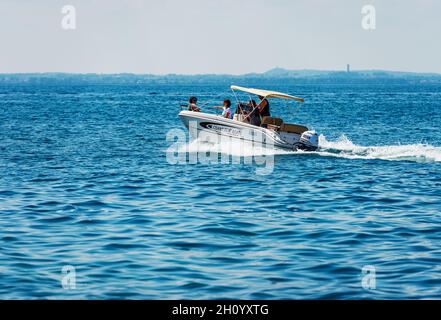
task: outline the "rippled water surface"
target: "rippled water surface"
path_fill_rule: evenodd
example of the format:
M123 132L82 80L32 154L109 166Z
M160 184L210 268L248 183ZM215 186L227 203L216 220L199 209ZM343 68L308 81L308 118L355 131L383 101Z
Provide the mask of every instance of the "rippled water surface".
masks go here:
M203 164L171 165L166 160L171 142L166 141L167 130L184 128L177 116L179 104L195 93L204 102L230 95L224 86L99 86L21 85L0 87L0 298L122 299L238 298L249 299L441 298L441 88L436 86L309 86L273 87L307 98L304 106L274 103L272 111L289 121L307 125L320 133L321 151L314 153L276 152L273 172L268 175L256 175L257 164ZM376 273L376 290L366 290L361 286L364 266L374 266ZM76 273L76 289L62 289L63 266L74 266Z

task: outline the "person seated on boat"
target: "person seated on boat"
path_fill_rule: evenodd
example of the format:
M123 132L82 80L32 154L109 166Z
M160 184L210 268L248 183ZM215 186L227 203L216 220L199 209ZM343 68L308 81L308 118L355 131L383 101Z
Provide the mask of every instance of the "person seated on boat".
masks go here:
M188 110L191 111L197 112L201 112L201 110L197 105L197 101L199 100L195 97L191 97L189 100Z
M229 99L225 99L223 109L222 116L226 118L231 119L233 118L233 113L231 109L231 101Z
M261 124L261 118L259 112L258 106L256 102L257 101L252 100L251 102L252 106L252 110L250 116L250 124L257 126L260 126Z
M238 106L238 110L237 108L236 113L238 113L242 115L241 121L246 123L250 123L250 116L249 116L252 110L252 108L251 103L240 103Z
M222 117L230 119L233 119L234 112L233 114L231 107L232 104L230 100L229 99L225 99L223 103L223 106L215 106L214 108L220 109L223 110L222 113Z
M243 122L249 123L256 126L260 126L261 122L261 120L259 114L257 103L253 100L251 100L249 104L249 108L246 109L248 109L244 119Z
M244 121L247 115L251 109L250 105L249 103L245 103L239 102L241 103L238 103L235 113L235 114L240 115L240 116L241 121L247 122L245 121Z

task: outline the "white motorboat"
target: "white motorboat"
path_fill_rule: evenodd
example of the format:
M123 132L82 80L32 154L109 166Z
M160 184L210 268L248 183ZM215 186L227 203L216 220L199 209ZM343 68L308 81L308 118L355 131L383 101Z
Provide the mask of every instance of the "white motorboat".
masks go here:
M304 126L286 123L281 118L269 117L265 117L260 121L261 125L259 126L249 123L249 114L255 111L256 106L254 106L250 103L243 103L238 100L238 106L233 119L226 118L219 115L186 110L181 111L179 115L184 125L189 128L192 135L199 134L200 131L210 134L246 141L254 142L258 141L264 145L268 145L280 148L295 150L315 151L318 147L318 134ZM234 93L236 90L259 96L265 99L284 99L304 102L304 99L279 92L235 86L230 86ZM248 112L246 107L248 105Z

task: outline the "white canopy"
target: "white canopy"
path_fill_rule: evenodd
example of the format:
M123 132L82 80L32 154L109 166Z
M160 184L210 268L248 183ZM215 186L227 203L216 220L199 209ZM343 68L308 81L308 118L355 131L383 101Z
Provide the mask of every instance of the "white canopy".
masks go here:
M237 86L232 85L231 88L232 90L236 90L245 92L260 96L262 96L265 98L277 98L294 100L303 102L305 100L304 99L279 92L266 90L250 88L248 88Z

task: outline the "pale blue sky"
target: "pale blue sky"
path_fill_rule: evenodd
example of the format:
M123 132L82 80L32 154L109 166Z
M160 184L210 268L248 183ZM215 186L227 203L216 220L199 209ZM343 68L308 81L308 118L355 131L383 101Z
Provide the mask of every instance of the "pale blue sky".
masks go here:
M269 1L259 0L119 0L0 0L0 73L19 72L34 72L119 73L123 72L164 74L169 73L193 74L198 73L225 73L240 74L250 72L261 72L277 66L292 69L322 69L331 70L344 69L348 62L355 69L379 69L441 73L441 1L437 0L273 0ZM363 30L361 26L361 7L366 4L374 4L377 12L377 29L373 31ZM61 28L61 7L67 4L75 5L77 12L77 30L67 31Z

